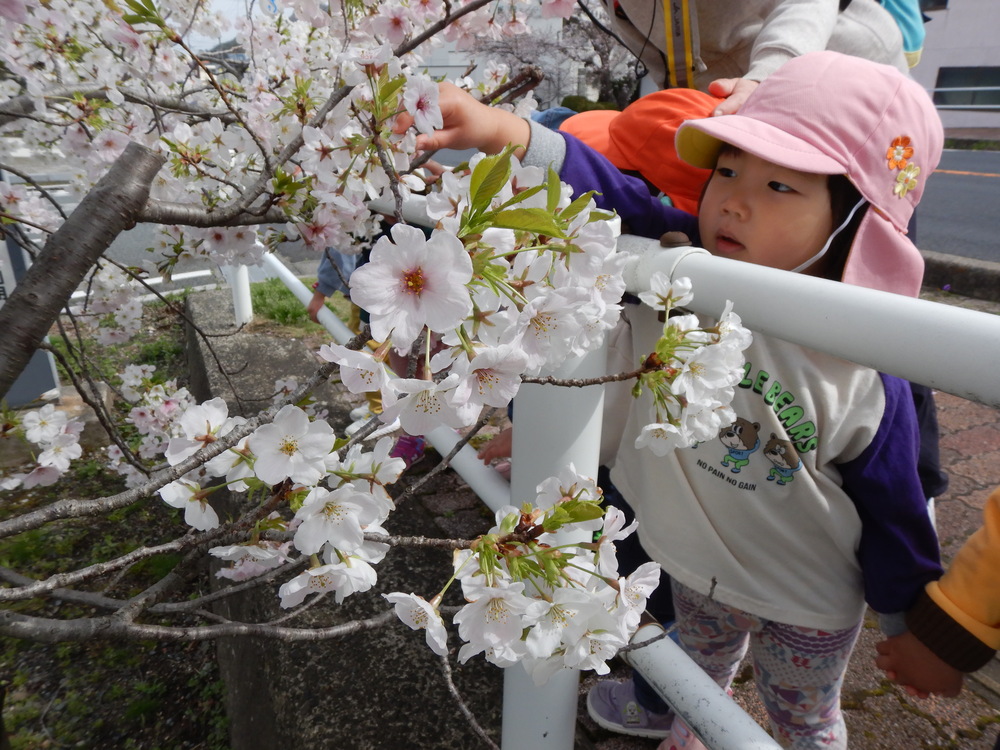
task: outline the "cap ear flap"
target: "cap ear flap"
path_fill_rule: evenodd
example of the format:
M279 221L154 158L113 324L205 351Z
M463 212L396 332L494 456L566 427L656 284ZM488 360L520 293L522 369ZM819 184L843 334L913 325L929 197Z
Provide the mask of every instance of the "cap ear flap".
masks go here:
M919 251L909 238L894 227L892 223L869 206L852 243L845 265L842 282L912 297L919 296L924 270L924 261Z

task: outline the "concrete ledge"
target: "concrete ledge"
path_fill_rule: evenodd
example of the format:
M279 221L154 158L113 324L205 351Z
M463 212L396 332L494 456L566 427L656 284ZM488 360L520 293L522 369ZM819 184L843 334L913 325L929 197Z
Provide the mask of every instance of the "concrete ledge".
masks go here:
M1000 303L1000 263L950 255L929 251L920 251L925 261L924 286L945 290L957 295Z
M301 750L368 750L409 747L442 748L472 748L484 745L463 717L442 681L439 660L426 645L424 636L394 620L386 627L336 640L285 642L268 639L223 639L216 649L226 690L232 750L273 750L280 747ZM248 332L210 339L214 353L189 330L188 345L192 390L199 400L222 395L233 412L252 414L269 402L275 378L311 375L318 362L302 343ZM450 553L443 550L393 549L377 567L379 579L375 591L350 597L338 606L330 595L284 625L291 627L327 627L384 612L389 607L379 594L397 591L434 596L450 575ZM475 499L469 489L447 472L391 515L386 525L391 534L443 537L437 517L449 509L470 507ZM455 682L474 714L495 739L499 738L502 672L477 657L464 666L456 664L452 661ZM241 622L269 622L288 614L279 608L276 583L223 601L214 611ZM231 332L232 308L228 291L190 294L187 304L191 320L207 333ZM348 424L351 404L340 389L327 385L316 397L329 410L331 423L339 430ZM222 516L236 511L246 498L236 495L222 499L217 508ZM440 513L429 508L430 496L447 496L452 501ZM445 605L461 604L460 590L450 590ZM236 405L234 389L242 395L242 406ZM213 586L226 585L213 576ZM458 646L454 632L449 645Z

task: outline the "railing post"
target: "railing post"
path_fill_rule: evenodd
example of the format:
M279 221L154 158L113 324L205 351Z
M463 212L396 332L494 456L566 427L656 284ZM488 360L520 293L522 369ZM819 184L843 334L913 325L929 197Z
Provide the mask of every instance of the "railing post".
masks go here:
M570 463L582 474L595 477L598 469L603 401L603 386L576 388L523 384L514 402L514 431L511 484L511 503L516 506L535 498L537 485ZM546 685L537 687L522 666L518 665L505 669L502 732L503 750L572 750L574 744L580 673L575 670L563 670L552 677ZM567 361L551 374L563 378L585 378L602 376L606 370L606 349L602 349Z
M220 268L230 286L233 298L235 323L237 327L249 324L253 318L253 311L250 293L249 274L248 267L244 265L227 265Z

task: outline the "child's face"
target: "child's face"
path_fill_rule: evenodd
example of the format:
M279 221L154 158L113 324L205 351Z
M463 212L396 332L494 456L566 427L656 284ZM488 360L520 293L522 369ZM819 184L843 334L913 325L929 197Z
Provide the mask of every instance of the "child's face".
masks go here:
M720 154L715 170L706 187L699 211L699 225L702 243L712 254L788 271L794 269L818 252L831 234L833 221L828 176L803 172L782 167L745 152L726 150ZM811 266L805 272L818 274L822 270Z

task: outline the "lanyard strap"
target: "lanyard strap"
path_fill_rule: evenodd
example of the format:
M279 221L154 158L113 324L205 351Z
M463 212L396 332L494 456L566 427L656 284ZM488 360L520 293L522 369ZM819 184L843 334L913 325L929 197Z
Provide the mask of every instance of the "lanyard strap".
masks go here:
M664 16L668 83L670 87L694 88L694 63L695 57L694 46L697 42L696 18L693 6L695 0L661 0Z

